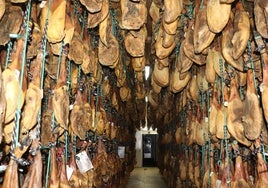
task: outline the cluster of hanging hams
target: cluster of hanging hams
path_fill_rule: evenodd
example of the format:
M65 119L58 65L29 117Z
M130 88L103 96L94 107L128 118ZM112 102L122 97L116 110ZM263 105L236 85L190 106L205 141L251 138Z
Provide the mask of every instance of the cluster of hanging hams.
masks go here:
M201 145L207 141L209 133L214 142L226 138L233 138L243 145L249 147L262 134L265 139L267 134L266 124L267 120L266 86L267 68L267 16L267 2L262 0L254 1L226 1L210 0L190 2L189 1L153 1L150 8L150 16L160 15L155 23L157 29L155 33L155 59L153 72L151 78L151 87L148 95L150 106L157 119L162 119L161 123L167 124L181 112L184 108L188 109L187 114L189 125L190 133L187 139L194 137L189 142ZM171 52L166 44L169 33L167 28L171 29L172 22L176 22L176 32L174 37ZM170 101L169 105L173 106L177 111L166 109L166 98ZM200 105L201 97L205 92L208 96L203 99L206 104ZM178 98L176 103L171 102L171 97L165 98L169 95L173 95L173 99ZM224 125L227 125L227 133L224 137ZM201 139L204 129L207 138ZM199 128L200 124L205 124L205 129ZM174 16L168 20L167 15ZM194 103L189 109L189 103ZM267 144L267 138L262 141Z

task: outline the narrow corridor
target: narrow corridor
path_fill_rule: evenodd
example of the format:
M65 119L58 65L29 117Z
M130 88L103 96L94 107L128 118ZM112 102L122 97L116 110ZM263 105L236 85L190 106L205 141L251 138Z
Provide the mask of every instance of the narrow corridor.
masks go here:
M126 188L167 188L167 186L162 177L160 173L158 168L150 167L143 167L141 168L136 168L132 171L127 185Z

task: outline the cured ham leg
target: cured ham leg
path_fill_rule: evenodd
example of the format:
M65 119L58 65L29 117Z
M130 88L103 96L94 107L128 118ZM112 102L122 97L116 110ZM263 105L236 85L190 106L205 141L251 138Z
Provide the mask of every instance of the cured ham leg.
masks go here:
M194 30L194 52L196 53L200 53L211 44L215 36L215 33L211 32L207 24L207 4L208 0L205 0L203 5L203 9L199 8L200 2L201 1L196 1L196 10L197 10L195 19Z
M66 162L64 152L64 148L60 147L62 148L58 148L58 151L57 151L60 157L61 161L58 167L59 169L60 187L61 188L71 188L71 187L69 183L67 177L66 166Z
M79 90L78 89L76 99L74 105L74 107L71 113L70 118L70 124L73 131L80 139L85 140L85 133L91 129L92 129L92 110L89 104L88 104L85 99L88 97L83 97L82 92Z
M239 94L238 89L237 79L233 78L232 77L230 89L230 94L228 103L227 114L227 127L230 134L239 142L244 145L249 146L251 145L251 142L245 137L244 132L244 128L241 119L243 115L243 110L244 106Z
M49 188L59 188L60 186L60 181L59 172L57 164L57 159L56 148L57 147L53 146L52 147L50 150L51 159L50 162L50 171L49 184Z
M3 85L4 85L2 78L2 71L0 66L0 144L2 143L3 135L3 126L5 114L6 109L6 105L5 92L4 94L5 90Z
M32 163L23 183L22 188L38 188L42 187L42 172L43 168L41 152L39 148L38 150L39 145L39 141L38 139L34 139L31 146L32 148L37 149L37 150L34 156L33 163Z
M37 122L38 116L39 111L41 107L42 93L40 86L41 76L41 72L42 66L41 68L43 57L43 52L41 51L40 50L35 60L32 62L31 67L31 71L33 78L32 82L30 83L26 92L26 96L24 109L22 114L21 127L22 125L21 132L22 133L23 133L27 132L35 126Z
M264 122L263 123L263 118L262 109L260 108L258 96L257 96L255 87L254 83L254 79L252 70L248 70L247 79L247 88L246 97L244 103L243 114L242 121L243 123L245 136L250 140L254 140L258 138L261 132L262 126Z
M53 96L52 103L55 116L55 117L57 121L60 125L60 127L66 130L68 130L69 112L69 103L70 105L68 90L66 83L67 81L67 72L66 67L67 53L65 52L63 52L62 57L62 61L61 61L59 78L56 86L54 90L53 91ZM62 50L65 51L66 49Z
M203 181L202 187L205 188L207 188L208 187L208 183L210 177L210 185L209 187L214 188L215 186L216 188L216 182L218 177L217 174L216 170L214 166L214 145L211 145L210 148L210 152L209 150L210 156L209 155L210 159L210 169L206 169L208 170L206 171L204 176Z
M217 127L216 124L216 120L217 114L220 109L220 104L218 102L218 94L216 84L215 84L213 88L213 95L210 106L209 121L209 132L213 140L214 141L218 141L217 137L216 136Z
M268 85L268 53L266 49L265 50L265 45L263 40L260 36L259 33L255 32L254 33L255 41L256 41L258 48L261 54L262 62L263 60L263 65L262 69L263 75L262 84L260 85L261 95L262 96L261 99L263 110L266 121L267 123L268 121Z
M233 149L237 155L235 161L235 168L234 177L234 181L232 185L232 188L242 188L240 187L246 188L250 188L250 187L246 180L245 170L243 164L242 160L242 156L240 155L239 148L238 144L236 142L232 145Z
M19 84L21 66L22 62L21 63L22 52L23 54L24 39L20 38L17 42L15 52L12 53L11 57L12 61L8 68L3 71L2 77L4 85L6 102L7 103L6 108L5 119L5 123L9 123L15 116L15 111L18 106L20 107L21 108L24 102L26 86L26 80L24 76L23 82L23 86L21 90L20 86L20 82ZM18 98L20 98L20 104L18 105Z
M256 188L264 188L268 187L268 171L267 164L264 159L262 153L258 152L257 155L257 172L258 176L256 184ZM260 146L260 141L258 138L255 142L255 147L260 149L261 145Z
M2 187L5 188L19 188L19 184L18 169L18 164L15 160L11 159L9 162L7 169L6 169L3 183ZM15 148L14 152L14 156L18 159L20 159L24 153L25 153L28 148L29 145L23 145L20 147Z

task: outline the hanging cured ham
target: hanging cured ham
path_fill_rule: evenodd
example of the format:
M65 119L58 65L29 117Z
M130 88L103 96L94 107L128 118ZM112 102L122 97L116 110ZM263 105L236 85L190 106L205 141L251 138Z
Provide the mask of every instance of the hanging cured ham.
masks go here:
M234 59L238 59L242 54L245 49L246 49L247 43L249 39L250 33L250 26L249 17L247 13L244 9L241 1L238 1L236 4L236 11L234 17L234 33L231 43L232 41L233 47L233 51L232 55Z
M62 129L68 130L69 114L69 100L68 89L66 83L67 76L66 63L67 54L66 50L68 49L65 49L62 55L61 60L60 69L59 78L55 87L53 91L53 97L52 101L53 109L55 116L56 119Z
M11 121L15 116L15 111L17 107L21 108L24 103L26 86L26 80L24 76L22 77L23 81L23 84L21 89L20 87L20 83L22 63L22 59L21 59L23 51L24 41L23 39L18 39L16 47L15 52L12 53L12 61L7 69L3 70L2 77L4 85L6 102L5 124ZM19 102L20 104L17 103Z
M195 8L196 8L196 14L194 26L194 52L196 53L200 53L211 44L215 36L215 33L211 32L207 24L207 6L208 0L204 0L206 1L198 1ZM199 4L202 3L202 5Z
M67 178L66 165L66 161L65 157L66 157L64 154L64 147L63 149L62 147L57 149L57 154L61 160L59 166L58 164L59 174L59 180L60 182L59 187L62 188L71 188L71 186L70 186Z
M268 175L267 164L263 157L262 153L260 153L260 150L261 144L259 139L258 138L255 142L255 147L259 150L257 154L257 170L258 178L256 184L256 188L264 188L268 186Z
M242 122L243 110L244 106L242 101L239 95L237 82L236 78L232 78L231 83L230 90L230 94L228 102L227 113L227 124L228 130L233 137L239 142L247 146L250 146L251 144L250 140L249 140L245 137L243 124Z
M90 130L90 129L93 130L92 123L92 111L91 107L87 101L87 95L85 95L86 91L81 92L83 91L78 90L76 95L76 99L72 110L70 116L70 125L74 134L78 136L81 140L85 140L86 132Z
M54 147L53 145L50 149L50 153L51 157L50 162L50 170L49 183L49 187L54 188L59 188L60 182L60 176L58 167L57 162L57 153L55 145Z
M232 146L237 156L236 155L235 163L234 180L232 186L234 188L244 187L245 188L250 188L250 187L246 180L245 171L240 153L238 144L235 141Z
M267 39L268 37L268 33L267 26L268 22L267 18L268 10L268 5L267 1L263 0L258 0L254 1L254 13L257 31L261 34L262 37Z
M218 111L220 110L220 106L221 106L218 102L218 94L216 84L215 84L213 88L213 93L211 102L210 106L209 117L209 132L213 140L213 141L217 141L216 134L217 127L216 125L217 121L216 120Z
M40 110L41 106L42 95L41 84L42 63L43 57L42 51L40 51L37 56L35 61L33 62L31 66L33 79L31 83L29 83L27 91L26 90L25 103L24 110L22 114L21 127L21 132L23 133L27 132L35 126L37 122L39 110Z
M218 178L216 168L215 170L214 163L214 145L210 145L209 157L210 163L208 168L204 175L202 187L205 188L209 185L211 187L216 187L216 182Z
M244 132L246 137L251 140L253 140L257 139L260 135L262 127L263 121L263 116L262 111L259 105L259 101L258 97L256 93L256 89L253 72L252 70L248 70L247 79L247 88L246 97L244 103L243 113L242 120L244 128Z
M25 153L28 148L30 144L25 144L18 147L17 147L14 149L13 158L15 158L10 160L7 168L5 172L4 180L2 186L6 188L19 188L19 182L18 169L18 165L17 161L14 160L17 159L21 159L22 155Z
M221 32L227 23L228 22L231 10L231 4L221 3L220 1L216 0L209 0L207 6L207 23L209 27L209 28L212 32L217 33Z
M42 157L41 152L39 148L39 141L38 139L34 139L32 142L32 143L31 147L33 151L36 151L33 156L33 161L27 174L23 183L22 188L29 188L27 187L34 188L38 188L42 187L42 172L43 168Z
M260 86L260 88L262 99L261 98L263 110L264 116L267 122L268 120L268 99L267 101L268 93L268 88L267 90L268 82L268 53L265 47L264 41L263 40L260 36L259 33L255 32L254 33L255 40L260 51L262 60L263 62L262 68L263 78L262 82Z
M49 3L44 4L46 5L41 9L41 12L40 23L41 31L45 31L44 29L45 27L48 10L50 13L48 17L47 36L48 41L54 43L59 42L64 38L65 34L64 30L65 26L66 3L66 1L60 0L56 0ZM49 5L50 4L50 7L48 7Z

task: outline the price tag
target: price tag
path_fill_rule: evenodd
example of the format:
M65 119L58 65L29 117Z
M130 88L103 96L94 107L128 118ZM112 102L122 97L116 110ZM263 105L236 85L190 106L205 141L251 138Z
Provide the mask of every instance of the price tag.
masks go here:
M216 180L216 188L220 188L221 182L221 180Z
M260 92L263 92L264 91L263 86L263 84L260 84L259 89L260 87Z
M44 8L44 6L45 6L47 1L42 1L40 4L40 8Z
M212 176L214 172L210 172L210 178Z
M69 110L72 110L74 106L72 103L69 107Z
M118 156L121 158L125 158L125 146L118 146Z
M15 77L19 82L20 72L20 71L16 69L14 70L15 76Z
M74 170L72 166L71 168L69 165L66 165L67 177L68 181L69 181L72 175Z
M6 170L7 166L5 165L1 165L0 168L0 172L4 172Z
M228 101L224 101L224 106L227 107L228 107Z
M208 117L205 117L205 121L207 124L208 121Z
M80 152L80 153L76 155L76 163L81 173L84 173L93 168L93 167L92 163L87 154L86 151L84 151Z

